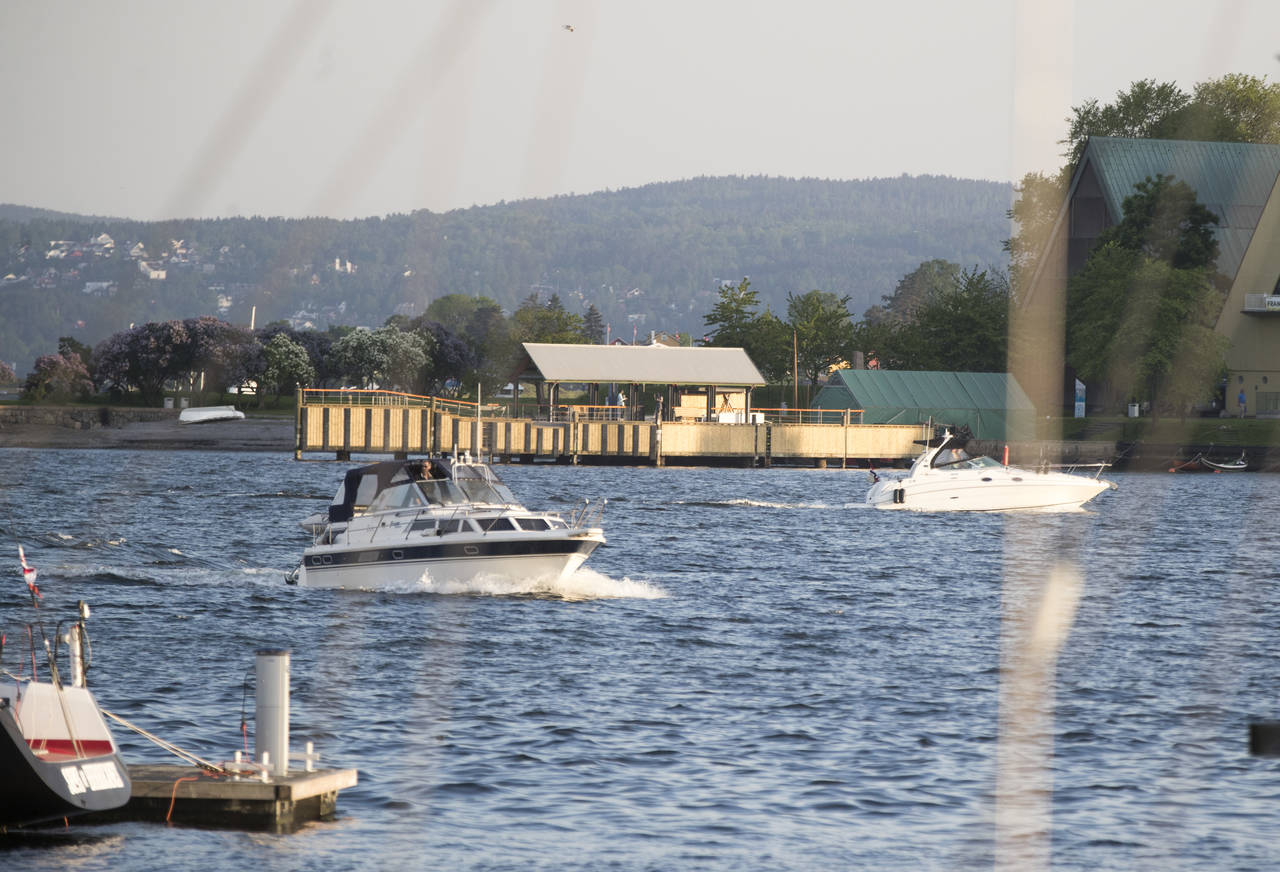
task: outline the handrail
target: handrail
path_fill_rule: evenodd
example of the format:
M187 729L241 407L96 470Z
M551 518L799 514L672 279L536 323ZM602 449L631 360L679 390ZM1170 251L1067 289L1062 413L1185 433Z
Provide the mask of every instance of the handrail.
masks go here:
M472 417L500 409L499 405L426 395L419 395L379 389L317 388L302 388L301 393L301 405L347 405L428 407L433 406L447 410L452 407L457 415L465 414Z

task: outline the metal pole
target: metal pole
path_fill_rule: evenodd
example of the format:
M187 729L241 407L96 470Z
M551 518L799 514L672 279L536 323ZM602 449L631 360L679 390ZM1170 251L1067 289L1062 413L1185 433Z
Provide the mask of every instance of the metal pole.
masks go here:
M273 648L256 650L255 747L259 761L267 765L269 759L271 774L282 776L288 774L290 649Z

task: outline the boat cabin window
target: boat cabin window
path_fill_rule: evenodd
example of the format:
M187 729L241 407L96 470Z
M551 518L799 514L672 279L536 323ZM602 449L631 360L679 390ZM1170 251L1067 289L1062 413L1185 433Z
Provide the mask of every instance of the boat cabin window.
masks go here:
M439 536L448 533L471 532L471 526L466 520L460 519L455 519L451 520L442 520L437 523L436 532Z
M401 509L418 508L425 506L425 502L417 487L411 482L404 482L399 484L391 485L378 494L369 507L370 512Z
M513 530L514 526L511 520L506 517L495 517L493 518L480 518L474 520L483 532L497 531L504 531Z
M520 518L516 520L521 529L528 531L546 531L549 527L547 521L541 518Z

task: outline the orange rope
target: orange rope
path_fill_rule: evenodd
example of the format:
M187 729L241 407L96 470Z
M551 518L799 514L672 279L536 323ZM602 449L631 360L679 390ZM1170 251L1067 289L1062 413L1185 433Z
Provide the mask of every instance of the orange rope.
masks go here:
M171 815L176 801L176 793L179 784L185 781L193 781L198 780L199 776L187 776L178 778L174 783L171 795L171 802L165 819L166 823L170 822Z

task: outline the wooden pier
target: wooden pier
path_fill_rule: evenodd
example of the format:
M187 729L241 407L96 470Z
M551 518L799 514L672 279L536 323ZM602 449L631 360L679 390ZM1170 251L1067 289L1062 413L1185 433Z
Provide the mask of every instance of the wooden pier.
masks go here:
M357 785L357 771L352 768L293 772L264 780L256 775L231 776L184 765L134 764L128 766L132 789L130 801L121 808L80 818L86 822L149 821L194 826L267 831L282 833L292 832L306 823L335 815L338 790Z
M467 452L503 461L648 465L718 465L767 466L778 464L825 466L865 466L869 460L879 465L912 459L920 452L914 441L924 437L923 425L862 425L828 412L835 422L796 423L758 418L748 423L634 420L597 420L581 417L568 406L561 416L567 420L545 421L489 415L469 404L383 392L316 392L299 392L295 432L295 458L308 453L330 453L346 461L354 454L387 454L395 456Z

